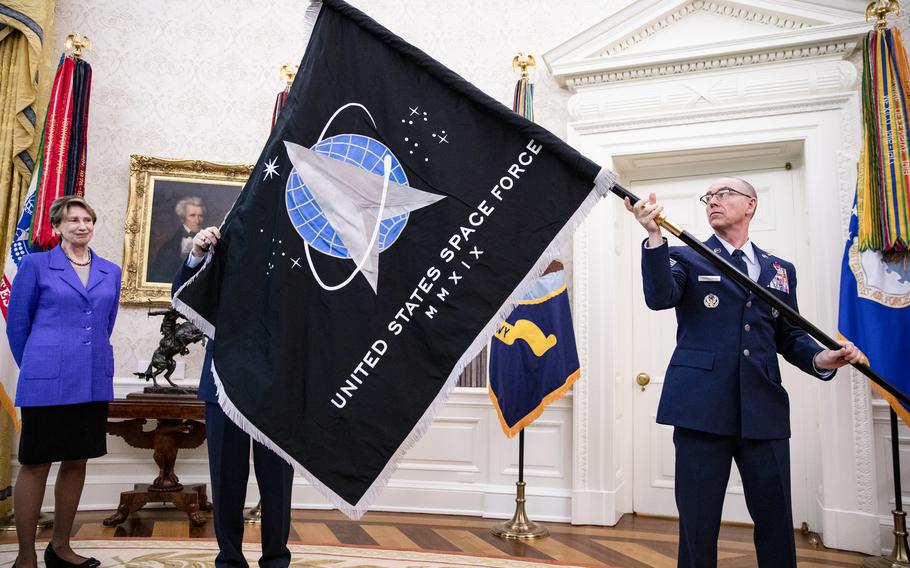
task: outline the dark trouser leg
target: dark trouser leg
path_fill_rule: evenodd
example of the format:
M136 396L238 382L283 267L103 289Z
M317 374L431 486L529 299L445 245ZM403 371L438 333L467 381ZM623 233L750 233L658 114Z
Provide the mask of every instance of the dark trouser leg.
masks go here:
M737 438L717 435L677 427L674 431L674 442L676 450L675 487L676 501L680 517L680 526L678 564L679 568L715 568L717 564L717 544L725 492L729 477L733 453L737 445Z
M291 517L290 510L293 475L293 468L275 453L257 442L253 442L254 465L260 494L262 518L261 532L262 554L258 565L263 568L285 568L290 564L291 554L287 547Z
M216 537L220 549L215 562L217 567L248 567L242 552L242 541L244 525L243 516L249 472L250 437L228 419L218 403L206 402L205 409L212 490L213 512Z
M790 484L789 439L778 440L743 440L735 458L741 474L747 506L755 524L754 539L759 568L797 568Z

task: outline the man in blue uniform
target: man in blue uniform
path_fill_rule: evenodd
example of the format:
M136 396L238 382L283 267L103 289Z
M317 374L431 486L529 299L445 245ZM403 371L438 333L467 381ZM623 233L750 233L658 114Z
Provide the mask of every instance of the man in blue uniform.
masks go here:
M848 341L838 350L826 350L804 332L688 247L669 247L655 220L663 210L652 193L647 200L625 205L649 233L641 254L645 303L653 310L675 308L677 317L677 345L667 369L656 422L674 426L675 463L675 495L680 517L679 568L716 567L718 536L725 492L731 469L731 460L735 460L741 474L747 507L755 524L754 539L760 568L797 568L791 504L789 450L789 399L782 384L777 355L809 374L828 381L836 368L862 360L863 354ZM749 240L749 226L757 207L757 195L751 184L739 178L727 177L715 181L701 198L714 234L705 244L787 304L796 310L796 270L791 263L762 251Z
M205 401L205 411L215 528L219 551L215 561L216 567L248 567L242 551L243 516L249 472L250 437L227 417L218 403L215 383L211 368L214 340L207 343L199 387L199 398ZM253 459L260 496L262 517L261 533L262 553L259 562L260 568L287 568L292 556L287 546L290 526L290 510L293 470L291 466L276 454L257 442L253 442ZM193 239L193 248L174 280L172 294L198 271L208 249L217 243L220 233L218 227L209 227L198 232Z

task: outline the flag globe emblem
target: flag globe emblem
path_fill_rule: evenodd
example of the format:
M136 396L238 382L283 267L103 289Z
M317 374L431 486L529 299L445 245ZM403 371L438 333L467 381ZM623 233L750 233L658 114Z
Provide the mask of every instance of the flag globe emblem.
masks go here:
M313 248L325 254L338 258L351 258L350 253L338 233L333 227L297 169L292 168L286 184L286 205L289 217L298 234ZM409 181L399 161L385 145L374 139L363 135L341 134L324 139L311 148L316 153L341 161L382 177L384 172L383 161L387 155L391 161L390 181L406 186ZM382 219L377 238L378 249L380 253L392 246L403 230L409 217L408 212Z

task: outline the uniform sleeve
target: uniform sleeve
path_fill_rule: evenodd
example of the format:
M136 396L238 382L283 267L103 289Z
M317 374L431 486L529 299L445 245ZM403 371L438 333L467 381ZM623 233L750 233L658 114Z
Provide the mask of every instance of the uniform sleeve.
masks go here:
M26 256L22 260L14 280L11 284L11 292L7 312L7 336L11 350L17 365L21 366L22 358L26 343L30 334L33 318L39 302L38 273L37 267L30 257Z
M806 331L790 322L787 318L780 316L777 320L775 335L777 350L786 360L808 374L824 380L830 380L835 374L826 370L821 372L814 367L814 356L825 348L817 343ZM792 264L787 265L789 284L789 306L798 312L797 298L796 294L797 286L796 271Z
M199 257L201 260L190 266L190 258L188 254L188 258L184 260L172 283L172 298L183 284L184 284L198 272L203 264L204 263L200 261L206 257Z
M108 334L109 338L112 334L118 312L121 289L121 270L117 266L116 277L116 291L115 300L109 313Z
M687 275L684 264L673 259L666 238L661 246L653 248L647 248L643 242L642 251L642 265L643 287L646 305L653 310L661 310L676 307L680 302L686 287Z

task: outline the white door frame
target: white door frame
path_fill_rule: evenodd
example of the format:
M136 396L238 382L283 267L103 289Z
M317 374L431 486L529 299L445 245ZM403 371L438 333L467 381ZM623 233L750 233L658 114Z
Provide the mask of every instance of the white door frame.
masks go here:
M741 110L739 116L723 113L680 124L662 126L658 121L638 120L636 125L607 119L569 124L567 140L606 168L621 156L787 141L802 142L804 150L805 210L811 212L809 239L812 253L810 269L817 275L830 275L830 279L818 278L815 311L818 325L830 335L836 332L840 260L853 197L858 146L858 97L851 90L812 105L798 100L788 109L779 105L762 113L760 108ZM628 355L634 348L624 330L626 305L639 291L626 290L628 279L613 276L628 265L625 233L631 223L619 200L612 196L598 206L576 234L574 246L575 315L582 368L587 378L575 386L573 523L615 524L631 508L632 432L628 383ZM814 517L826 546L879 553L879 520L874 511L874 476L867 464L873 463L870 399L865 379L843 370L832 384L815 383L818 423L818 457L809 468L810 484L818 488Z

